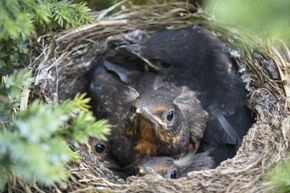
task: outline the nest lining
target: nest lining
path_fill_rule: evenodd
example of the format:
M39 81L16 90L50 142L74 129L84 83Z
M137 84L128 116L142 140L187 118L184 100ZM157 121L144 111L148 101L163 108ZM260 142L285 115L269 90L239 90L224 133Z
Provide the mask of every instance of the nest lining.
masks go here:
M65 183L54 187L55 191L84 192L262 192L273 189L272 186L263 182L263 176L266 171L281 160L287 153L289 137L290 120L288 116L288 104L286 99L289 93L287 85L283 84L288 78L287 71L290 55L288 50L283 44L277 49L246 36L229 27L224 27L212 22L210 17L199 9L184 3L176 3L151 6L129 6L121 3L98 14L95 23L76 30L67 31L47 37L41 37L39 41L42 52L36 59L33 66L35 74L35 95L49 103L54 103L72 97L79 92L84 92L89 85L86 74L104 53L108 53L112 44L128 43L134 37L134 33L140 33L145 36L160 30L171 29L177 29L199 25L213 31L226 42L230 50L239 53L235 57L241 68L245 67L249 73L243 75L243 79L246 83L249 91L249 108L258 115L256 120L244 138L242 145L234 158L224 161L215 169L211 170L190 172L187 176L176 180L154 179L146 177L132 177L125 182L109 170L86 148L76 148L82 159L81 163L68 166L70 179ZM264 60L273 63L279 74L279 78L261 64ZM119 9L122 4L124 8Z

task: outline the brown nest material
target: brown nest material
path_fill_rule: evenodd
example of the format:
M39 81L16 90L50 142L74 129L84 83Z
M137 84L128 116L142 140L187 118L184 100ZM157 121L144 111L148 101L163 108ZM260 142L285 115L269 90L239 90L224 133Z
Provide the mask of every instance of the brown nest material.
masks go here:
M83 192L263 192L274 188L263 182L263 177L266 171L286 156L288 148L290 121L287 98L290 91L287 85L290 53L282 43L275 47L271 46L241 34L231 27L218 25L205 13L201 10L184 3L177 3L149 6L135 6L127 2L122 2L97 14L95 23L78 29L59 33L53 36L39 38L42 52L36 60L34 65L35 79L35 88L34 93L49 103L53 103L73 97L76 93L86 91L88 84L85 75L102 55L110 49L110 45L124 43L128 43L129 39L134 39L134 33L148 34L165 29L176 29L200 25L214 32L227 44L231 54L235 57L241 69L246 67L247 71L243 78L249 90L249 106L256 115L256 120L244 138L241 147L234 158L224 161L216 169L190 172L187 176L176 180L156 179L141 177L133 177L125 181L116 176L101 163L94 154L85 149L78 149L82 160L79 164L68 166L69 179L66 183L57 185L54 191Z

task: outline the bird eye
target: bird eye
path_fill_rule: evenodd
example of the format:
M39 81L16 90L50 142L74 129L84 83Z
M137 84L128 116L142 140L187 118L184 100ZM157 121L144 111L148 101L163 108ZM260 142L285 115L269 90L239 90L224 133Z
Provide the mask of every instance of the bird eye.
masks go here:
M174 171L171 171L170 176L171 179L176 179L177 175L177 171L176 170L172 170Z
M96 152L99 153L100 153L104 152L105 148L105 145L103 144L96 144L94 147Z
M169 121L173 121L172 120L174 116L173 111L169 111L171 112L168 112L167 116L167 120Z
M133 173L135 173L132 175L136 175L140 174L139 168L138 167L134 167L133 169Z

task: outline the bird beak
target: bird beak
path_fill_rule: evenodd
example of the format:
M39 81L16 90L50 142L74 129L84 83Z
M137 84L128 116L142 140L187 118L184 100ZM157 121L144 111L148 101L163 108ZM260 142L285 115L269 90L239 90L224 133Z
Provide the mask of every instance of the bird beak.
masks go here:
M158 71L161 69L155 65L149 60L143 56L143 54L144 46L142 46L138 44L129 44L128 45L124 45L118 46L116 49L118 50L119 49L123 50L122 49L127 51L133 54L144 61L147 64L152 68L157 71Z
M149 120L153 120L156 123L162 126L162 128L166 129L167 128L167 124L163 122L160 118L156 116L151 112L149 108L145 106L146 107L141 107L136 109L136 113L139 114L143 115L143 116Z

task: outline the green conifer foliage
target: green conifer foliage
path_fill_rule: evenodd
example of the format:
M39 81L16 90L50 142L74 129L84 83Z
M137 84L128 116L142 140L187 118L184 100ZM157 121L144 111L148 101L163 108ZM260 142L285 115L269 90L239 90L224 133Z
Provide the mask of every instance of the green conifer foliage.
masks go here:
M74 4L69 1L65 0L60 1L54 0L50 0L48 1L44 1L45 3L44 4L45 12L47 12L50 18L48 27L53 30L53 26L55 30L57 28L59 29L60 27L66 29L70 28L74 28L84 24L87 24L92 22L92 17L85 3Z
M0 75L2 75L13 72L14 69L24 67L29 64L29 58L28 53L29 53L27 40L33 33L37 33L39 35L61 29L75 28L85 24L91 23L93 19L85 3L75 4L70 1L64 0L60 1L56 0L1 0L0 3Z
M68 162L78 160L77 154L70 149L66 140L72 140L78 143L83 143L87 141L89 136L105 139L105 135L109 134L109 125L107 121L101 120L97 121L93 115L89 110L88 104L89 100L83 95L78 95L72 100L67 100L60 104L45 104L38 100L28 103L28 98L25 98L24 91L29 89L32 82L31 74L28 69L24 68L34 59L30 57L28 41L31 36L35 36L63 29L81 26L94 20L85 4L74 4L70 1L46 0L0 0L0 191L4 189L7 183L13 184L12 182L16 179L26 183L32 183L36 182L45 185L50 185L66 178L66 172L65 167Z
M51 185L54 181L64 180L66 176L65 164L71 161L77 161L77 154L72 151L66 142L66 139L71 139L77 142L82 143L86 142L90 136L104 139L106 134L109 134L109 126L107 122L103 120L97 121L88 109L88 104L89 100L83 95L78 95L72 100L68 100L58 105L44 104L39 101L35 101L30 104L25 111L19 111L19 106L21 98L21 93L24 88L28 88L30 84L30 74L22 70L18 75L4 77L0 87L0 112L1 114L0 127L0 189L4 188L5 184L15 177L29 183L36 181L45 185Z

